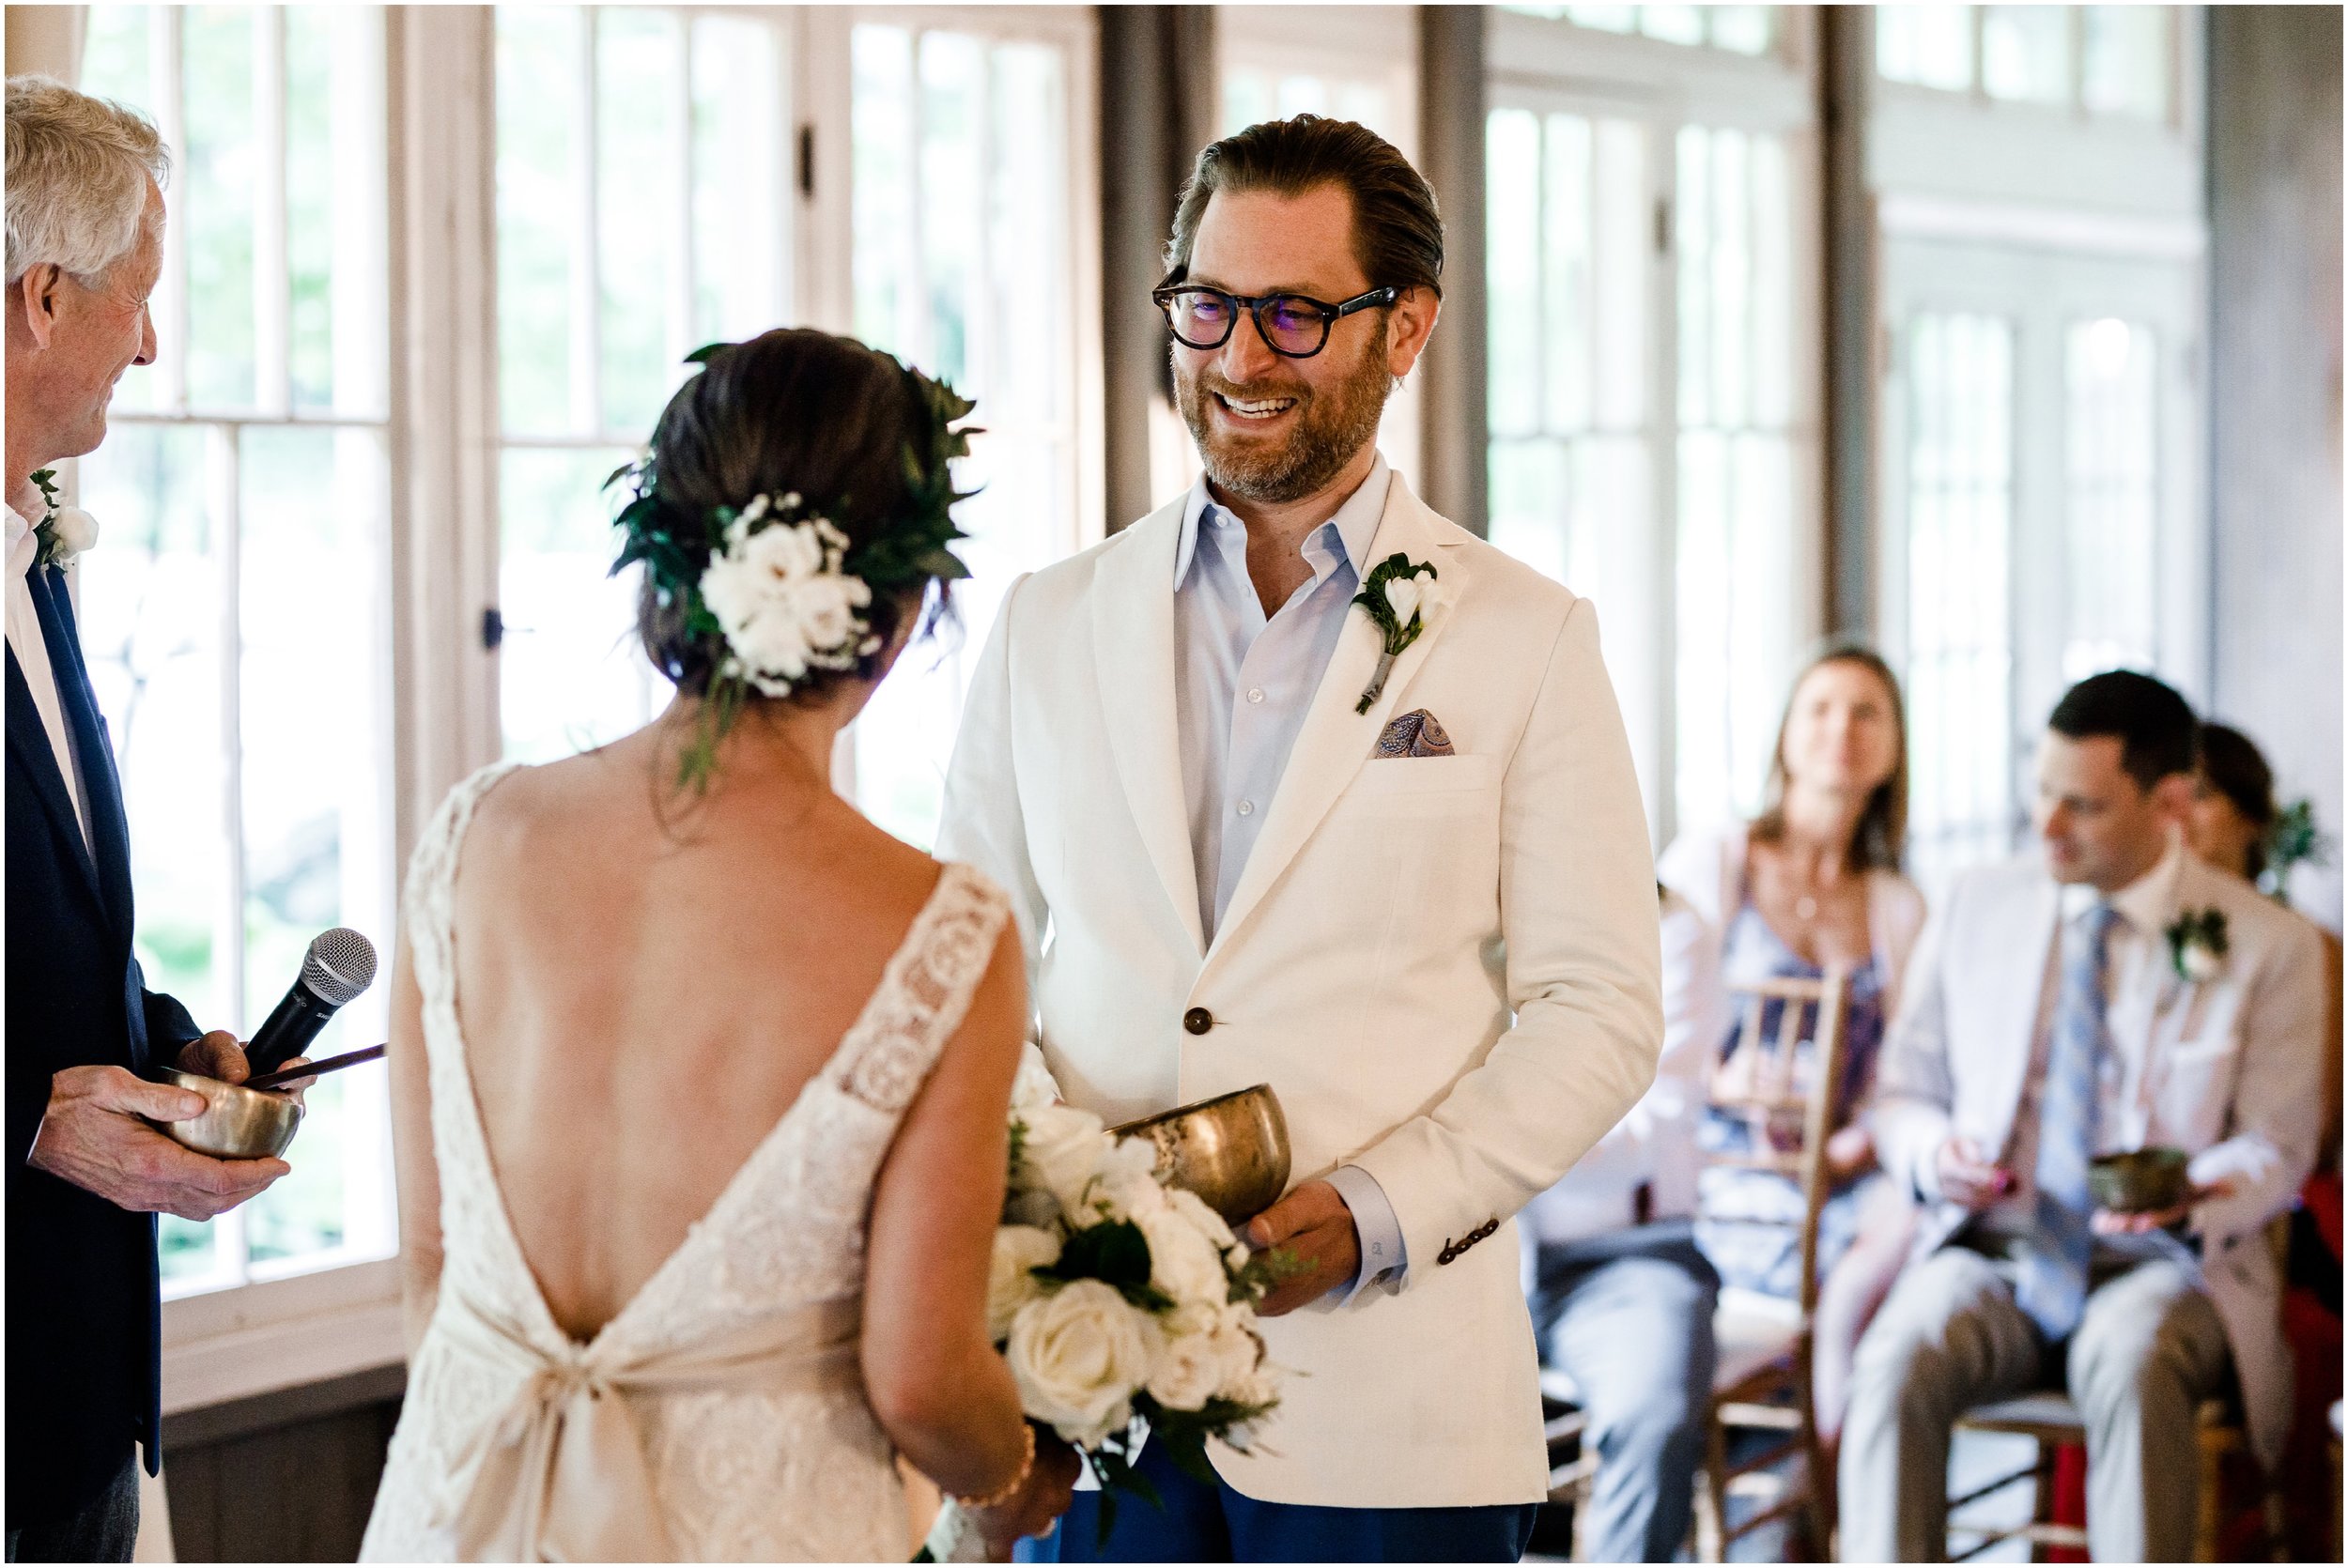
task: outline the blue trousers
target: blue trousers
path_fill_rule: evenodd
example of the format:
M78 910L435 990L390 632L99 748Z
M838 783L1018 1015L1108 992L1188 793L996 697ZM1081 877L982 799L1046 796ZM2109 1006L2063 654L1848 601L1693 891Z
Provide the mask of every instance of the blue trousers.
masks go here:
M1164 1507L1153 1507L1132 1493L1120 1493L1106 1540L1099 1532L1100 1492L1083 1491L1049 1537L1021 1541L1014 1557L1019 1562L1263 1562L1326 1561L1515 1562L1522 1558L1533 1530L1535 1504L1474 1507L1362 1509L1281 1504L1249 1499L1220 1481L1211 1486L1177 1468L1155 1441L1146 1445L1136 1467L1155 1489Z

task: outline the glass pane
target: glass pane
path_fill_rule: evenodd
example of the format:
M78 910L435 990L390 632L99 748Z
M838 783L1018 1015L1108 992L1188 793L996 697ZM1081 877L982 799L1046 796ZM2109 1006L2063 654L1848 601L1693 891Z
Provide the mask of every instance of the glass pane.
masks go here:
M681 105L673 85L683 70L681 20L657 12L613 8L593 9L596 45L596 127L595 143L600 294L601 428L633 437L646 435L684 373L680 357L696 345L672 345L667 307L679 248L671 241L672 203L667 195L687 174L681 155L686 129L673 123Z
M1013 576L1061 557L1076 546L1069 324L1059 304L1072 289L1068 198L1068 63L1061 49L1039 43L990 43L968 34L862 24L853 34L856 281L858 335L950 380L980 401L979 436L956 483L981 490L956 515L972 538L958 547L974 576L954 590L962 631L909 651L854 729L857 804L884 828L918 845L932 841L969 666Z
M1983 41L1983 82L1989 95L1998 99L2051 103L2067 103L2072 96L2071 8L2062 6L1991 6L1984 8Z
M1577 25L1618 33L1632 33L1637 31L1639 7L1629 5L1569 5L1565 8L1567 17Z
M151 75L149 34L151 7L102 5L88 8L80 86L83 91L128 104L152 118L157 99ZM156 377L151 368L131 367L117 383L111 407L119 414L155 407ZM180 204L170 201L170 210L176 220ZM178 344L168 346L170 352L183 352Z
M1540 260L1540 125L1534 114L1501 108L1489 115L1487 127L1488 418L1493 438L1535 432L1540 426L1543 327L1538 283Z
M496 176L500 402L503 429L510 434L558 435L572 426L570 289L556 283L583 262L573 248L571 162L580 26L577 12L557 8L501 7L495 10L497 131Z
M222 748L221 619L224 611L218 551L206 507L205 435L198 428L122 423L79 466L83 504L100 520L103 547L90 552L78 567L80 623L84 651L116 757L129 821L138 921L136 951L150 988L175 994L200 1020L223 1020L226 991L215 965L229 888L220 799L206 784Z
M1749 55L1766 54L1774 44L1778 7L1769 6L1722 5L1707 8L1712 45Z
M2082 8L2084 29L2083 98L2088 110L2161 119L2168 114L2172 67L2170 56L2175 26L2175 8L2164 6L2092 6Z
M1877 69L1885 79L1935 88L1962 91L1974 85L1972 7L1964 5L1880 6L1873 8L1877 31Z
M254 129L252 23L246 8L195 7L184 18L184 95L186 135L173 180L171 221L186 228L190 298L201 307L191 310L186 372L190 401L197 408L244 408L255 402L254 294L254 191L266 173L256 165Z
M900 27L858 25L853 33L853 273L856 335L869 343L892 346L901 353L924 358L926 340L918 243L911 34Z
M782 204L795 177L787 146L785 77L777 33L765 23L713 14L692 22L694 264L696 272L694 346L712 341L739 342L786 321L790 286L790 245Z
M1543 311L1538 330L1522 335L1542 353L1546 368L1546 428L1559 433L1587 429L1593 423L1592 381L1595 370L1591 330L1596 307L1592 243L1594 228L1591 202L1592 138L1590 121L1578 115L1553 115L1547 117L1542 234Z
M2065 335L2066 409L2065 621L2062 670L2067 683L2113 668L2149 668L2155 660L2155 563L2157 558L2156 352L2151 330L2116 317L2072 323Z
M1640 30L1649 37L1669 42L1686 45L1701 44L1704 40L1704 20L1702 8L1683 5L1647 5L1640 7Z
M374 431L313 431L253 426L242 437L241 600L245 607L240 661L246 959L244 1031L255 1027L299 972L305 947L321 930L347 924L370 938L386 960L393 949L387 692L386 540L380 503L385 468L380 438ZM248 1207L244 1221L249 1257L317 1263L351 1242L349 1163L363 1152L379 1163L382 1139L360 1136L348 1097L358 1074L330 1077L308 1096L309 1115L291 1161L295 1173ZM311 1050L320 1057L380 1042L385 1014L380 985L337 1013Z
M336 154L332 112L333 13L324 8L289 7L286 13L287 89L286 107L287 255L290 288L288 344L292 401L297 408L329 409L335 406L332 275Z
M1258 69L1242 67L1227 71L1222 81L1223 133L1228 135L1274 117L1272 85L1267 73Z
M1607 119L1597 122L1595 145L1595 192L1591 242L1596 258L1594 398L1596 424L1615 431L1641 430L1647 419L1647 362L1652 331L1646 287L1652 251L1652 202L1647 167L1648 130L1633 121Z
M2014 490L2012 435L2014 332L2010 322L1990 316L1923 315L1910 323L1907 498L1912 857L1921 874L1936 879L1955 867L2007 853L2015 825L2011 761L2010 530Z
M608 576L618 546L610 521L613 502L598 488L611 470L636 454L617 448L581 451L506 450L502 455L499 605L508 629L499 653L501 711L505 756L540 762L589 750L639 728L667 703L671 689L643 656L634 632L638 572Z

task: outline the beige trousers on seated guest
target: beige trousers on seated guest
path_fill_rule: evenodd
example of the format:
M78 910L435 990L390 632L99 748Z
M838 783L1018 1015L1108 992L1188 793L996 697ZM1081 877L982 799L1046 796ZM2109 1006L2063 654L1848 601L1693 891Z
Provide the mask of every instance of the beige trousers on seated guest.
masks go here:
M1949 1247L1921 1261L1904 1274L1859 1345L1840 1466L1840 1548L1844 1561L1939 1561L1946 1559L1948 1463L1953 1422L1970 1407L2040 1387L2045 1341L2015 1302L2009 1276L1996 1262L1974 1252ZM2197 1512L2197 1407L2221 1388L2229 1360L2221 1324L2191 1268L2176 1262L2139 1262L2092 1289L2080 1326L2068 1342L2066 1387L2085 1424L2088 1453L2088 1528L2091 1556L2097 1561L2175 1561L2191 1558Z

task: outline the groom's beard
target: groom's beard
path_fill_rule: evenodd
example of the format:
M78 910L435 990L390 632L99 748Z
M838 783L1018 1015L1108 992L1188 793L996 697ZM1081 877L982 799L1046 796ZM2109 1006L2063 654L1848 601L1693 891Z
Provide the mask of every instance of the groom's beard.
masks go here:
M1174 377L1179 407L1197 446L1208 477L1221 491L1260 502L1278 504L1299 500L1323 489L1375 435L1393 380L1386 367L1387 328L1383 316L1354 370L1336 385L1317 390L1305 383L1267 379L1241 386L1222 377L1209 361L1193 376L1185 376L1179 352L1174 359ZM1294 398L1299 405L1293 434L1278 445L1234 438L1216 429L1209 400L1217 394L1244 400L1275 397ZM1236 330L1253 330L1244 318Z

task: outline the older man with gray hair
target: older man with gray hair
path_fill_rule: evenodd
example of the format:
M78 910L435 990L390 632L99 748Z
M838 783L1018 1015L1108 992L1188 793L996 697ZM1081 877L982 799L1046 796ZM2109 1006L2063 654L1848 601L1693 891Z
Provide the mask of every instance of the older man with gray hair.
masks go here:
M205 1221L259 1192L289 1170L280 1160L218 1161L189 1151L148 1125L201 1113L202 1096L146 1079L160 1062L236 1083L249 1070L234 1035L200 1032L177 1000L147 991L136 958L127 825L114 762L79 646L64 567L95 535L87 515L54 504L47 469L101 443L114 384L130 366L152 361L157 345L147 303L161 273L168 157L153 126L134 113L38 76L7 81L6 640L7 1209L7 1548L8 1560L130 1560L137 1530L136 1441L155 1468L159 1415L158 1212Z

